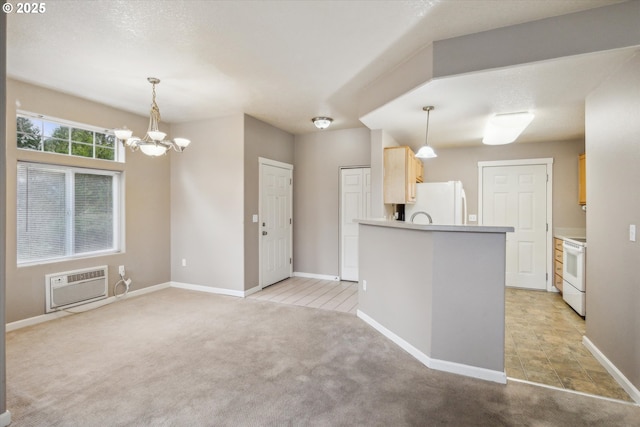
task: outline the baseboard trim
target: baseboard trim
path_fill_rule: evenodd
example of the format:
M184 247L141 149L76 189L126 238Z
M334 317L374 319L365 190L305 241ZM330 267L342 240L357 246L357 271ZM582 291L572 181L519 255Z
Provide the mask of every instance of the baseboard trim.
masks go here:
M506 373L458 363L431 358L397 335L360 310L357 310L357 316L411 355L426 366L431 369L462 375L503 384L506 384L507 380Z
M67 310L62 310L17 321L6 324L6 332L8 332L30 326L71 315L80 313L101 307L115 302L120 300L145 294L167 288L171 285L168 283L162 283L164 284L155 285L127 292L127 295L117 297L113 296L101 300L78 306L72 308Z
M0 414L0 427L5 427L10 425L11 421L11 414L7 409L4 413Z
M297 272L293 272L293 276L296 277L300 277L317 279L335 281L340 281L340 277L336 276L317 274L313 273Z
M620 370L600 351L590 339L583 335L583 344L618 383L630 396L637 404L640 404L640 390L632 384Z
M221 288L212 287L200 285L197 285L179 282L170 282L170 286L173 287L183 289L223 295L238 297L245 297L246 292Z

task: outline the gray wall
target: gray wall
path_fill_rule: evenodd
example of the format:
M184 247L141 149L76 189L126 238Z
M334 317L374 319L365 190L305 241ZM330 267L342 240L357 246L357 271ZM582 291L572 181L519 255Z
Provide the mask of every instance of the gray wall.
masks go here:
M101 127L114 128L126 125L137 135L143 135L147 128L148 118L134 115L79 98L9 79L7 85L6 119L7 123L6 166L6 223L7 227L6 246L6 321L11 322L44 314L45 306L44 278L45 274L105 264L109 266L110 293L118 278L117 265L125 265L129 277L133 280L131 291L170 281L169 257L170 253L169 216L169 157L150 158L140 153L127 152L125 164L22 150L16 149L16 103L20 104L23 110ZM16 262L16 173L18 160L58 163L73 166L102 168L123 170L125 174L125 191L126 251L120 254L58 262L18 268Z
M317 132L295 136L294 177L293 191L294 195L294 227L293 260L294 272L339 276L339 167L352 166L369 166L371 159L370 130L365 128L353 129Z
M259 285L259 223L252 223L252 214L259 214L259 169L258 158L262 157L290 164L294 164L294 136L273 126L245 114L244 121L244 264L244 270L245 274L244 289L247 290Z
M586 224L585 214L578 204L578 155L584 153L584 142L580 140L573 141L514 144L499 146L466 147L446 149L436 149L438 157L434 159L428 159L424 161L425 169L425 182L432 182L454 180L462 180L467 198L469 214L477 213L478 207L478 161L486 161L543 158L553 158L553 228L585 228Z
M188 150L181 154L171 153L171 197L170 220L162 226L171 229L171 281L237 291L244 291L244 223L244 168L244 115L240 113L226 117L172 125L172 133L189 138L192 142ZM186 266L182 267L181 260L186 259Z
M640 242L629 242L629 224L640 226L640 192L637 187L640 182L640 54L636 54L627 64L608 79L588 97L586 104L587 200L588 205L587 224L588 243L587 254L587 300L586 335L636 387L640 390L640 277L638 265L640 258Z

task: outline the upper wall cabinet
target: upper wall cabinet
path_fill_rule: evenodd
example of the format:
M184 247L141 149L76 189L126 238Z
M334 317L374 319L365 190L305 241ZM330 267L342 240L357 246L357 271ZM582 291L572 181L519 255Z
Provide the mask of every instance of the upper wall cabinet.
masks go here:
M384 149L384 179L383 183L384 201L385 204L413 204L416 200L416 192L417 170L421 161L415 158L413 151L406 145L401 147L389 147Z
M586 154L580 154L579 157L579 205L586 205Z
M415 158L416 166L416 182L421 184L424 180L424 165L422 160L418 158Z

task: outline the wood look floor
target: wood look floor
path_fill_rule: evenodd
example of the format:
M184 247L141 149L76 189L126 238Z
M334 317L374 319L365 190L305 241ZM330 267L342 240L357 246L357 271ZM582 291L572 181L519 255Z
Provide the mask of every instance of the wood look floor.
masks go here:
M293 277L272 285L248 297L249 298L322 309L356 314L358 299L358 285L356 282L340 281L333 281L299 277Z
M582 344L582 338L585 333L585 321L572 310L562 299L561 294L506 288L505 367L508 377L575 391L631 402L631 398ZM357 282L333 281L296 277L292 277L270 286L248 297L256 299L356 314L358 300L358 286Z

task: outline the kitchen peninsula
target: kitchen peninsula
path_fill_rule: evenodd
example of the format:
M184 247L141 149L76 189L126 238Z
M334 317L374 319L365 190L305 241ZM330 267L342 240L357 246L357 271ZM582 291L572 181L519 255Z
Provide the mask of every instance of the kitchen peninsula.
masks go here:
M504 365L506 233L514 231L512 227L452 225L424 225L382 220L358 220L359 226L359 287L358 316L411 354L428 367L506 384Z

